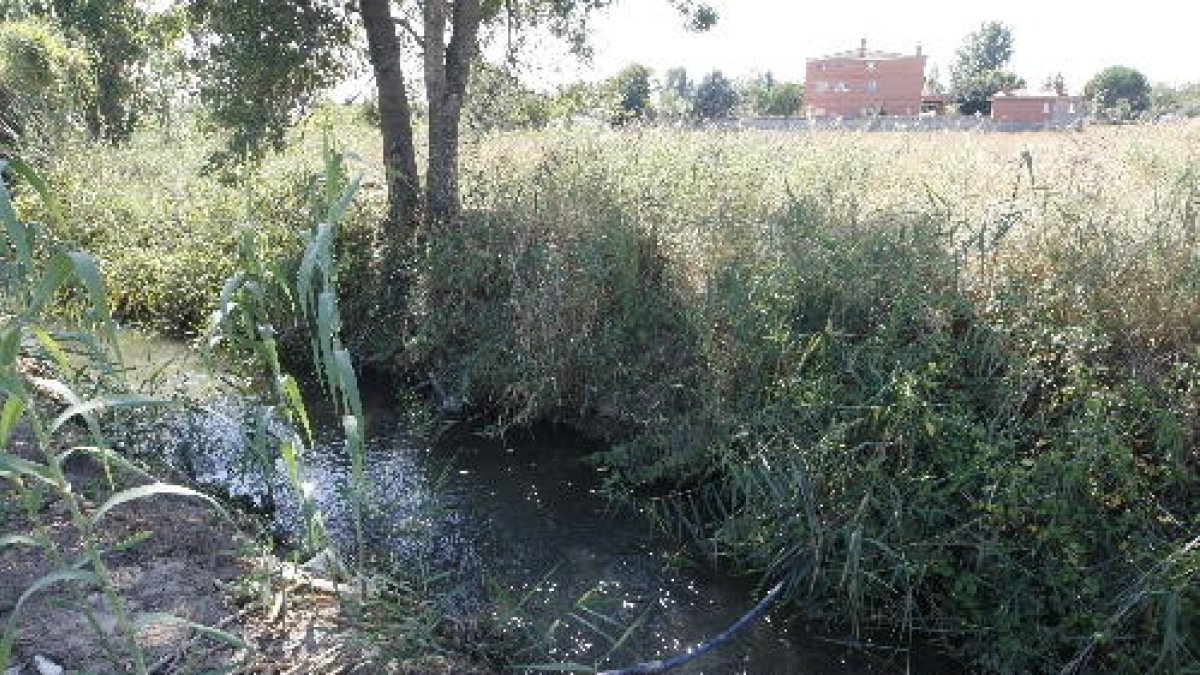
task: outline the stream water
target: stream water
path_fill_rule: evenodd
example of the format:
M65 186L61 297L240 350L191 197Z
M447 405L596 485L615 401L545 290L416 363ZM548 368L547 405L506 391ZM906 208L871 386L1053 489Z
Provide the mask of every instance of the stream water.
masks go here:
M529 655L529 663L569 662L613 667L673 656L725 629L756 602L759 592L751 583L687 565L679 544L657 531L642 514L615 506L599 494L597 473L580 458L593 449L576 436L547 432L508 442L459 434L432 447L416 441L383 397L368 402L368 508L363 522L366 544L376 557L437 583L449 602L468 609L489 606L505 611L533 635L549 636L542 651ZM124 351L140 372L156 372L155 384L210 396L202 406L180 413L157 441L178 456L185 453L197 480L260 501L269 485L274 494L276 525L284 535L297 535L301 518L280 466L264 473L247 465L246 409L237 399L211 397L210 383L189 367L187 354L176 345L139 338ZM799 674L902 673L908 665L902 653L882 649L876 657L807 636L770 612L726 644L674 672L694 674ZM355 530L348 490L350 470L339 438L327 434L306 459L306 479L334 542L352 551ZM171 365L146 370L146 364L168 361Z

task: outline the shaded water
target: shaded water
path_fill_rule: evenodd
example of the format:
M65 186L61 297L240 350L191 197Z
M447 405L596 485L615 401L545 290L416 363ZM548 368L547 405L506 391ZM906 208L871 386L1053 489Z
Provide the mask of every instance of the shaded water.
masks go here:
M511 623L544 640L539 652L526 654L527 663L567 662L613 667L673 656L725 629L755 603L759 594L752 584L688 567L677 543L657 532L642 514L616 507L599 494L596 473L580 459L591 448L576 437L548 432L512 443L461 435L432 447L416 442L383 399L369 405L367 471L369 490L364 536L373 556L431 580L443 574L448 601L466 609L496 606ZM197 478L232 493L262 500L266 484L274 495L276 523L285 536L299 532L299 512L279 465L265 473L247 458L246 408L241 401L220 398L180 415L158 439L183 455ZM714 652L672 672L696 674L905 673L904 655L884 650L877 660L803 635L770 613ZM307 456L307 480L333 540L344 550L353 550L354 530L348 490L350 470L339 438L328 436Z

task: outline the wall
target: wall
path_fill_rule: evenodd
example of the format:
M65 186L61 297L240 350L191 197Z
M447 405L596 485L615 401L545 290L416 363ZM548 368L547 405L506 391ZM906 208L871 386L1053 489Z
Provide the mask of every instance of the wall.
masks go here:
M985 117L948 115L944 116L890 116L863 118L836 118L768 117L721 120L700 124L700 128L719 130L807 131L881 131L904 132L908 131L927 132L952 131L1011 132L1078 128L1082 123L1082 116L1046 122L1023 122L995 120Z
M805 106L811 116L856 117L882 113L886 115L913 115L921 111L921 96L924 86L925 56L874 57L868 52L864 57L841 57L809 60L806 69Z

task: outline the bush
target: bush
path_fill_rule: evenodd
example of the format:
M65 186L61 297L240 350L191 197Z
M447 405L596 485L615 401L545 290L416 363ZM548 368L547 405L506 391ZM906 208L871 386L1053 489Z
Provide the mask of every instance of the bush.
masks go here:
M37 21L0 22L0 144L14 144L20 139L30 142L45 142L58 138L66 130L76 124L85 104L94 93L94 83L90 76L90 63L86 53L69 45L62 36L47 24Z

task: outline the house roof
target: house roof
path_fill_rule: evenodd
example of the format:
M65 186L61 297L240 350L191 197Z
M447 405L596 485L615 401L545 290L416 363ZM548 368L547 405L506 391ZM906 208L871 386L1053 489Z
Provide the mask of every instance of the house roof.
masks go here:
M1077 96L1073 96L1066 94L1060 94L1053 90L1041 90L1015 89L999 92L990 98L993 100L1000 99L1047 99L1070 98L1080 98Z
M858 48L844 51L820 57L807 59L812 61L840 59L869 60L888 60L908 58L923 58L920 46L918 46L915 54L904 54L867 49L867 40L863 38Z
M887 52L876 50L869 50L854 49L814 58L808 60L852 59L886 60L904 58L911 58L919 55L909 55L891 52Z

